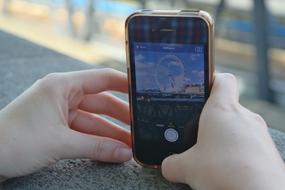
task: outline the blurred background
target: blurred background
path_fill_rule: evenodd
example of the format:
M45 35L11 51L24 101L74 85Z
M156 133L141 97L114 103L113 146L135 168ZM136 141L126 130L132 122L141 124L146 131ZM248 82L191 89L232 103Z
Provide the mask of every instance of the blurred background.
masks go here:
M124 21L129 14L138 9L202 9L211 13L216 23L215 34L216 38L215 45L215 63L217 72L229 72L235 74L238 78L240 83L241 103L250 109L262 115L270 127L285 131L285 1L278 0L160 0L0 0L0 29L15 35L82 61L91 64L114 68L126 72L126 63L124 41Z

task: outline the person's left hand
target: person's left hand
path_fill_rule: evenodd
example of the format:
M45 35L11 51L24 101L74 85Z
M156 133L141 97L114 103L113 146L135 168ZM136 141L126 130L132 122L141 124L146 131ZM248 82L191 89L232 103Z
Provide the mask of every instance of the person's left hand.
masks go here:
M2 110L0 112L0 177L4 178L8 178L25 175L36 171L44 167L61 159L78 158L88 158L100 161L118 163L124 162L130 160L132 156L130 148L131 139L129 131L120 127L108 120L101 117L100 115L106 115L129 124L129 113L128 104L112 95L103 91L111 90L123 92L127 92L127 78L125 74L111 69L100 69L66 73L58 73L50 74L38 81L31 87Z

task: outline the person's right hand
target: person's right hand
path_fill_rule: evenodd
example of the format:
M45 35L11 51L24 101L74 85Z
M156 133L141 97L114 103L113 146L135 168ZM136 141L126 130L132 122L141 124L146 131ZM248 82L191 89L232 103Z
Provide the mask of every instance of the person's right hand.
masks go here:
M162 164L162 172L165 178L171 181L176 182L186 183L194 189L201 189L205 190L210 189L226 190L245 189L270 189L272 190L285 188L285 169L284 164L271 138L266 124L260 116L252 112L240 105L238 100L239 94L237 81L233 75L229 74L217 74L213 86L211 94L201 114L199 128L197 143L192 148L181 154L173 155L165 159Z

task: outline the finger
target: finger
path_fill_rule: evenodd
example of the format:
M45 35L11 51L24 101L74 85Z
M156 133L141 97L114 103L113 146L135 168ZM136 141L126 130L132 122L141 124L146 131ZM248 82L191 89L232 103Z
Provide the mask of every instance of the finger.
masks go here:
M183 183L185 183L185 173L183 167L182 169L181 160L181 155L175 154L176 155L172 155L164 159L161 166L162 171L162 175L168 180L172 182Z
M192 148L190 149L185 152L180 154L175 154L168 157L163 160L162 165L161 167L163 176L168 180L173 182L184 183L189 183L189 182L188 178L192 176L192 173L194 169L192 169L194 164L195 164L193 157L192 159L193 152Z
M225 103L230 103L234 102L234 103L238 102L239 96L238 83L236 78L234 75L227 73L221 73L215 75L214 83L211 92L211 96L210 94L209 100L221 101Z
M128 89L128 85L127 78L126 74L119 71L114 70L114 69L107 68L105 69L88 70L73 72L71 72L69 76L73 83L72 83L73 88L78 89L83 89L84 93L87 94L95 94L103 91L110 90L118 91L127 93Z
M94 136L74 131L70 129L67 135L66 135L64 148L61 152L60 155L62 159L86 158L87 158L99 161L117 163L121 163L130 160L132 156L131 149L125 144L119 141L105 137Z
M98 94L86 95L82 101L79 106L79 109L94 113L107 115L123 122L127 124L130 124L129 108L128 104L124 101L109 93L100 93Z
M118 140L122 142L123 142L129 146L131 146L131 139L130 132L127 130L120 127L114 123L103 118L97 115L82 111L78 110L70 114L74 115L72 116L73 120L70 123L70 128L80 132L98 136L107 137Z

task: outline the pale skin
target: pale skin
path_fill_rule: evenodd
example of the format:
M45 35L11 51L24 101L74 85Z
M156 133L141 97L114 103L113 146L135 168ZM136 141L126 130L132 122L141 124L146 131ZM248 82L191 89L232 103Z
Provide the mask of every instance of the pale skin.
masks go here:
M190 149L183 153L178 155L173 155L165 159L162 164L162 172L165 178L174 182L186 183L194 189L203 190L264 190L268 189L272 190L285 189L285 166L283 161L276 148L270 135L266 124L262 117L250 111L239 104L239 93L237 80L232 74L217 74L215 78L211 94L202 112L199 123L199 128L197 144Z
M88 158L100 161L117 163L121 163L130 160L132 157L130 146L130 132L107 120L102 118L100 114L108 115L129 125L129 112L127 103L104 91L111 90L127 93L127 79L125 74L111 69L101 69L99 70L93 70L65 73L50 74L38 81L7 106L0 113L0 176L8 178L30 174L61 159L76 158Z
M12 102L0 111L0 176L2 180L32 173L52 164L61 159L71 158L88 158L104 162L121 163L132 159L130 146L131 142L130 132L122 128L108 120L101 117L102 114L107 115L123 122L129 124L129 113L128 104L105 91L111 91L127 92L127 78L125 74L111 69L100 69L66 73L51 74L38 81ZM162 172L165 178L171 181L185 183L196 189L274 189L281 189L285 187L285 169L284 164L268 132L266 124L262 118L243 107L238 102L238 89L236 79L230 74L218 74L215 79L211 94L200 117L200 124L197 144L182 154L171 156L165 159L162 165Z

